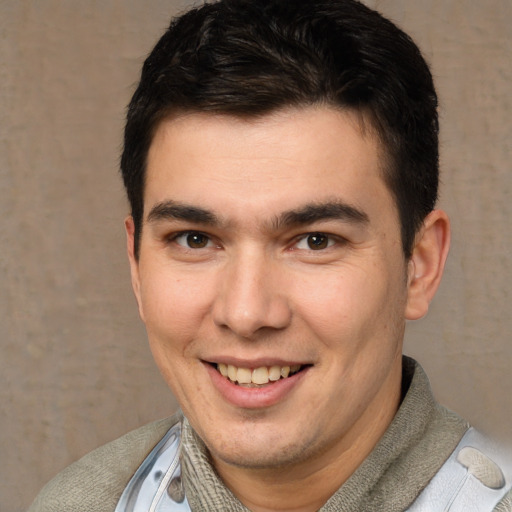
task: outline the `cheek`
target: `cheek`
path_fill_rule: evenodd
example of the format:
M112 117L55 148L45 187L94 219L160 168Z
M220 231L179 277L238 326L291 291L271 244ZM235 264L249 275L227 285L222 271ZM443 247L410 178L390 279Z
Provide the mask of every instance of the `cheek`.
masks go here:
M355 348L360 344L381 336L385 337L389 326L403 321L403 310L405 306L405 292L394 277L383 269L375 269L371 272L364 268L336 268L325 275L302 279L302 285L294 290L295 302L299 315L326 345L336 345L343 343L347 348L351 346Z
M170 343L180 345L188 342L199 328L205 315L209 308L210 300L205 281L201 279L194 279L183 277L168 276L163 272L155 272L155 273L143 275L141 281L141 300L146 327L151 342L156 341L160 343Z

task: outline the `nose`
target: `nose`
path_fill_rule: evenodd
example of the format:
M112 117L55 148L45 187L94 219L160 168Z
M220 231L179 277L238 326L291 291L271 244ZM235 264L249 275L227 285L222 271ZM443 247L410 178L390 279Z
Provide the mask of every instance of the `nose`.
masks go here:
M219 288L213 308L213 318L216 325L228 329L241 338L252 339L260 333L272 330L281 330L287 327L290 323L292 315L282 277L282 271L279 267L279 263L270 261L261 254L243 254L229 262L223 270Z

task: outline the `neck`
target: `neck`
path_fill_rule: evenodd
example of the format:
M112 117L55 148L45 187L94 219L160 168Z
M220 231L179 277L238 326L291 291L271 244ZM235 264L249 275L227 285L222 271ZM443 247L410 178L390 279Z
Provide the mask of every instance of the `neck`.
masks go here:
M218 473L226 485L244 505L253 512L313 512L321 508L354 472L369 454L383 435L397 411L400 400L401 373L384 386L376 398L359 419L345 434L342 438L307 459L286 467L257 469L234 466L214 457L213 463Z

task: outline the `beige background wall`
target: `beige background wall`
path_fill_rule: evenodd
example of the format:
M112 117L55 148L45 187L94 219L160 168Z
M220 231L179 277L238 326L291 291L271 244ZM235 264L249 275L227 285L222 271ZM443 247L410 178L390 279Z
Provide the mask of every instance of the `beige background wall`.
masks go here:
M144 57L168 23L169 16L190 2L165 0L0 0L0 511L22 512L42 485L59 470L94 447L152 419L168 415L176 404L154 368L131 294L125 257L122 221L127 211L117 167L124 111ZM512 213L512 3L508 0L421 0L368 0L368 4L389 15L416 38L433 67L441 97L443 186L442 204L453 218L454 242L445 282L428 318L410 327L406 350L419 358L427 369L439 399L494 435L510 438L512 432L511 365Z

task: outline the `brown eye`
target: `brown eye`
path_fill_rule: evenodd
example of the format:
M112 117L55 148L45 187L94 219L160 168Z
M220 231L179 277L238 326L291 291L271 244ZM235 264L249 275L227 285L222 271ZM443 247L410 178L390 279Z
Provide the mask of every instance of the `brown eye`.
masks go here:
M188 249L200 249L205 248L211 246L211 242L210 238L206 235L202 233L198 232L184 232L174 237L173 240L176 244Z
M310 249L315 250L319 250L327 248L329 244L329 238L325 234L319 233L314 233L307 236L307 244Z
M206 247L209 241L208 237L207 236L200 233L190 233L186 236L186 240L188 247L195 249L198 249Z

